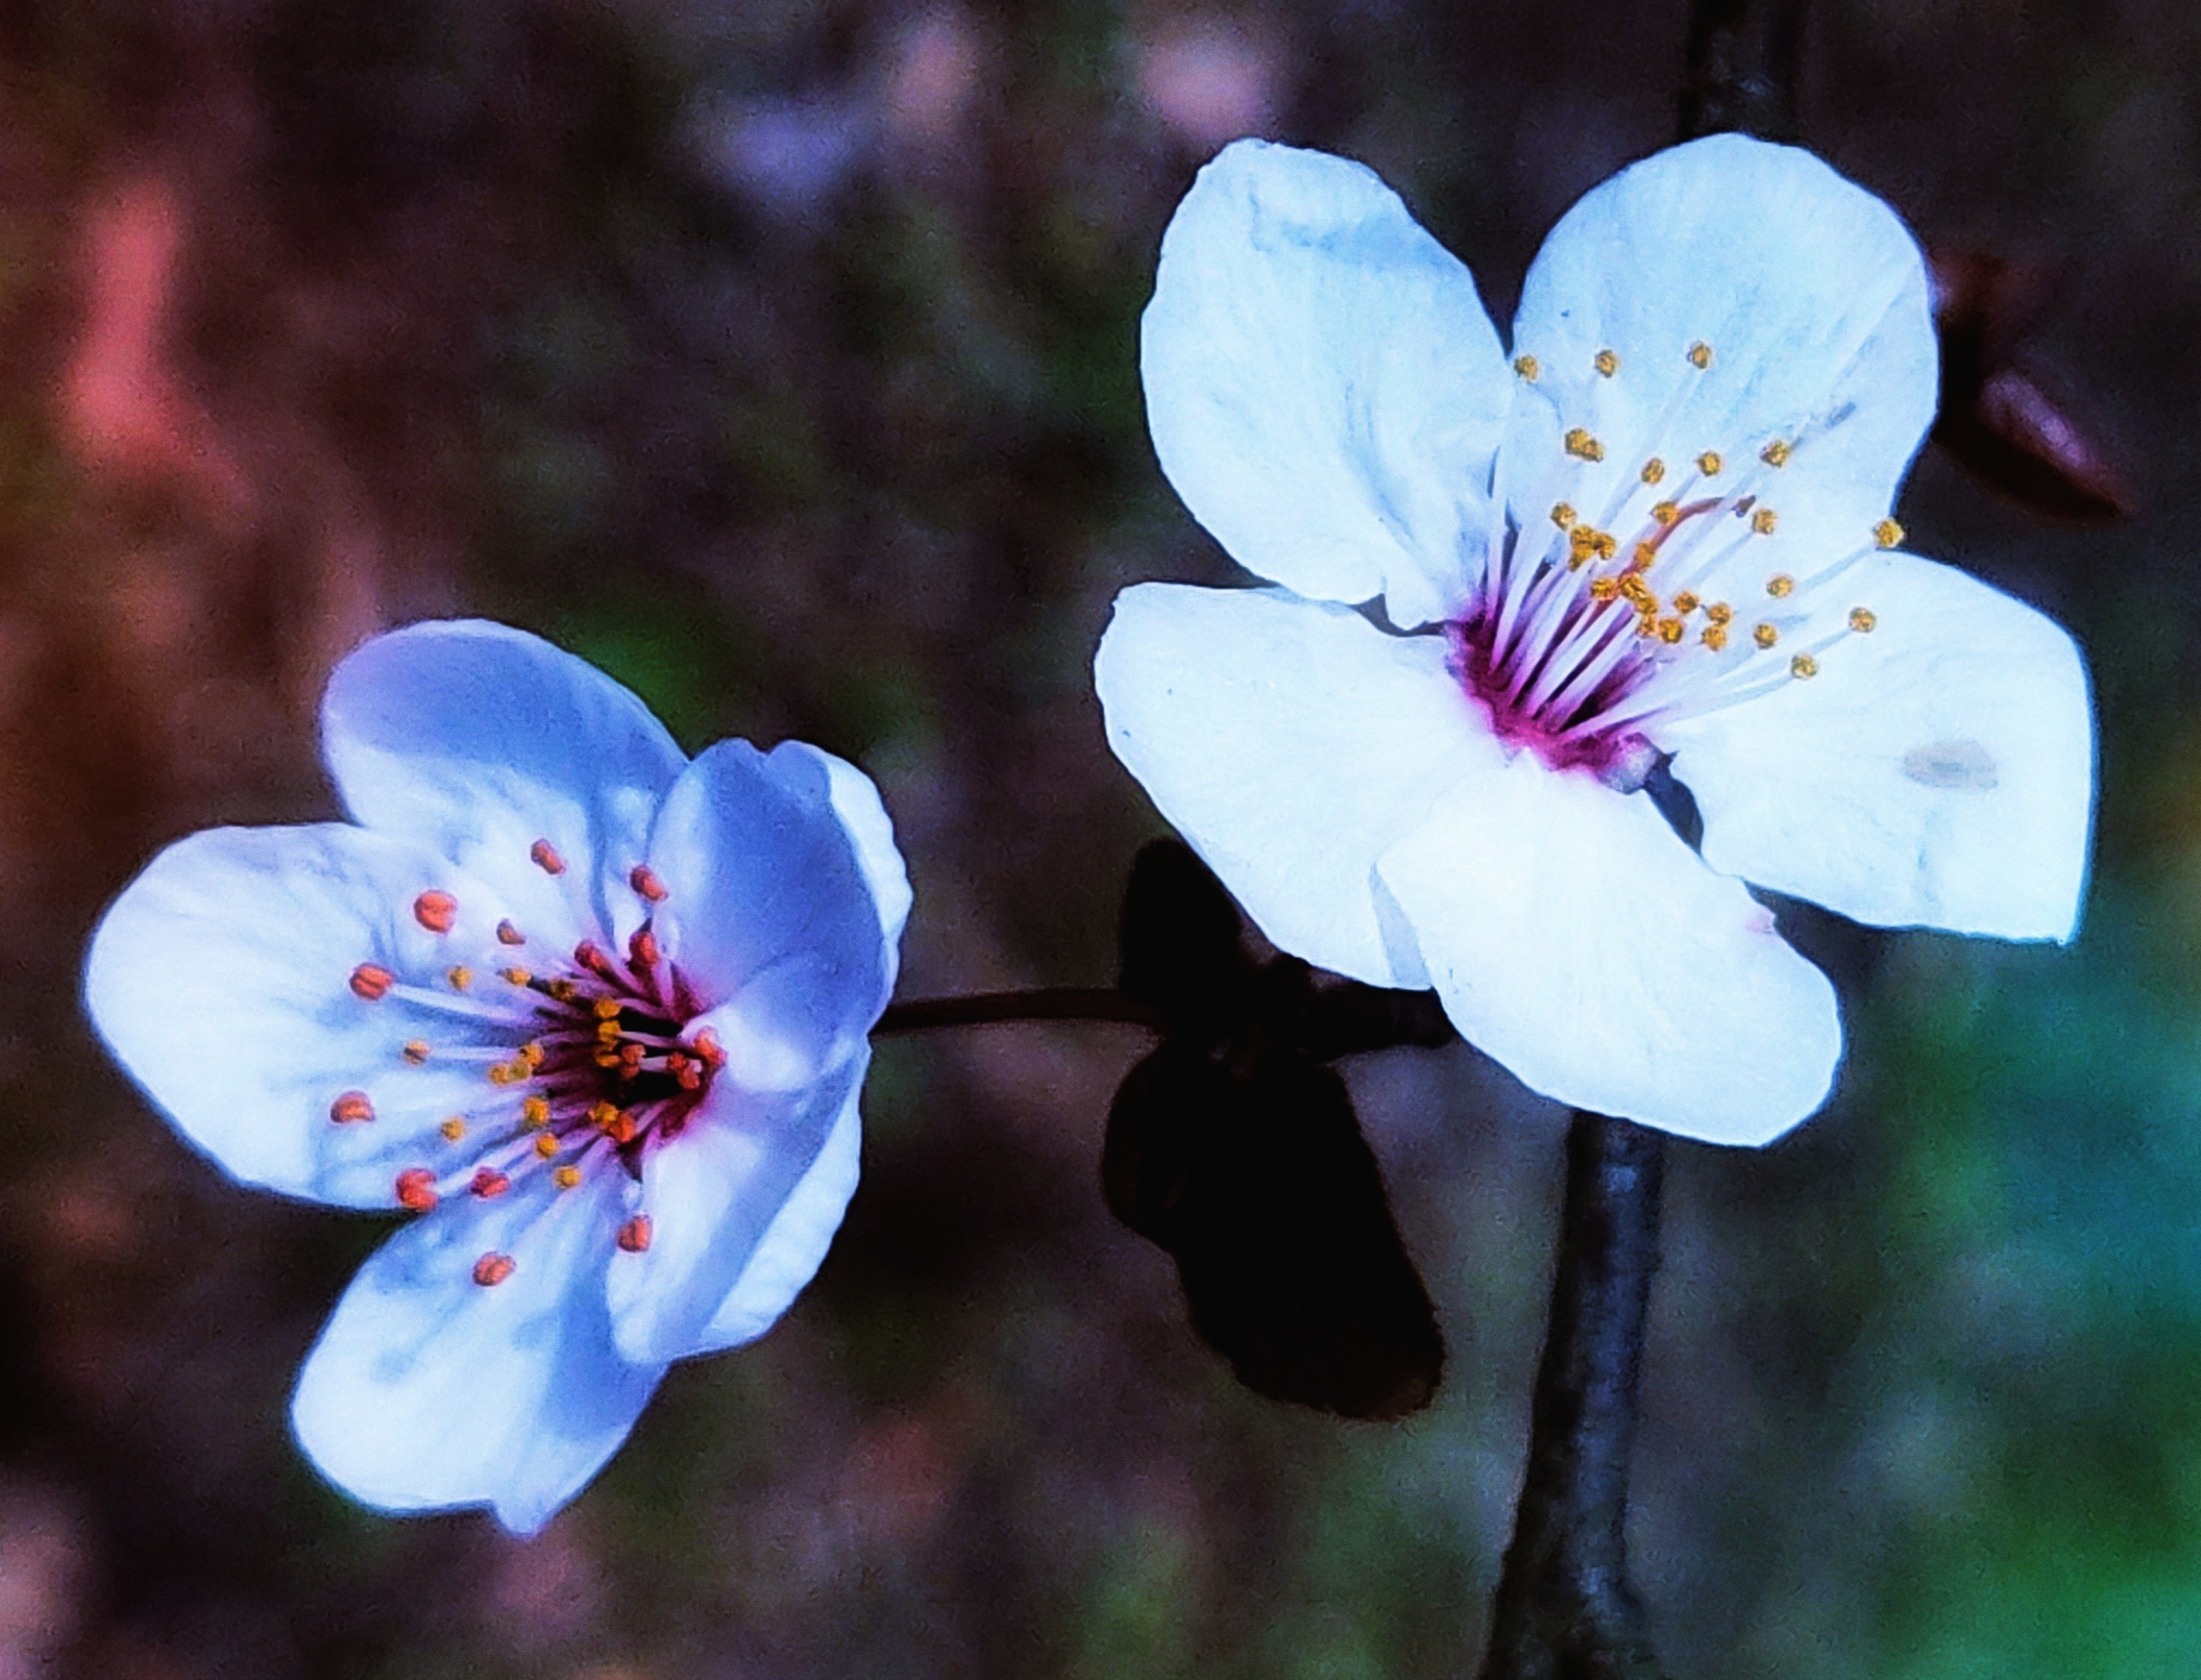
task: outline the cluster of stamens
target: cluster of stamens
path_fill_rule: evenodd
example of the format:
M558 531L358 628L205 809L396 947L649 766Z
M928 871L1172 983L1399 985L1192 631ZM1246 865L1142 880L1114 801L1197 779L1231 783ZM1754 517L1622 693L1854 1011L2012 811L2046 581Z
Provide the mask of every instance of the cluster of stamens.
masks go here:
M436 1132L451 1153L445 1163L411 1165L396 1174L392 1192L398 1207L426 1213L455 1194L487 1201L509 1193L523 1173L543 1172L559 1193L578 1189L588 1171L617 1167L638 1178L643 1148L680 1132L725 1058L710 1029L688 1031L701 1007L661 951L649 916L667 894L650 868L637 864L626 878L645 912L621 959L585 938L569 954L539 955L526 933L508 919L497 923L494 939L508 960L484 973L461 961L426 984L408 983L376 962L360 962L349 977L351 993L367 1005L396 1004L456 1029L455 1042L439 1046L428 1037L405 1038L396 1053L406 1066L455 1060L483 1065L483 1099L441 1120ZM450 935L461 907L449 893L430 889L413 902L413 919L432 935ZM372 1125L376 1112L367 1094L353 1090L337 1096L327 1112L337 1125ZM471 1276L484 1288L504 1282L516 1268L511 1254L490 1251L476 1260ZM648 1215L635 1213L618 1227L617 1248L629 1254L646 1251L652 1236ZM547 839L536 841L529 855L536 866L554 878L566 873L566 861Z
M1739 469L1719 448L1705 448L1683 461L1646 452L1599 508L1587 514L1564 499L1550 508L1549 526L1517 529L1504 520L1502 495L1475 602L1451 629L1462 678L1503 737L1535 748L1555 767L1582 766L1608 773L1629 761L1658 719L1694 715L1763 696L1784 683L1816 677L1823 656L1846 637L1872 632L1879 620L1869 607L1837 601L1832 586L1863 558L1900 543L1902 528L1885 518L1855 547L1805 578L1752 564L1752 545L1781 528L1772 496L1781 472L1831 420L1752 442ZM1607 458L1605 443L1578 425L1564 431L1559 447L1576 473L1588 473ZM1683 425L1697 381L1687 376L1644 441L1655 449ZM1696 340L1680 353L1698 374L1713 366L1712 347ZM1618 379L1622 358L1608 348L1592 358L1598 380ZM1535 355L1523 354L1512 364L1522 380L1536 383L1545 372Z

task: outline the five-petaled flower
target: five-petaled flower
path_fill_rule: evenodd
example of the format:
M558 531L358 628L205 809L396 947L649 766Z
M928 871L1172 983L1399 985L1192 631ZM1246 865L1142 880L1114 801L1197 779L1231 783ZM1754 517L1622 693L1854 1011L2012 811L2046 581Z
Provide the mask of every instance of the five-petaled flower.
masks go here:
M1766 1142L1823 1101L1841 1050L1834 993L1742 884L1813 900L1859 920L2031 939L2074 932L2091 825L2093 734L2083 666L2069 637L2040 614L1960 572L1902 553L1891 503L1935 409L1936 353L1921 253L1893 212L1805 152L1726 135L1660 153L1592 191L1555 227L1527 278L1507 357L1469 276L1369 170L1333 156L1244 141L1206 167L1167 231L1142 349L1151 431L1161 465L1194 514L1265 590L1138 585L1120 596L1095 669L1113 749L1279 947L1372 984L1437 990L1462 1035L1558 1101L1716 1142ZM1703 823L1699 855L1642 789L1666 773L1691 793Z
M690 762L637 698L590 667L534 637L485 622L423 623L367 642L337 668L323 704L324 753L353 823L207 831L162 852L110 908L91 945L85 985L91 1015L117 1057L191 1140L242 1182L343 1207L413 1210L350 1284L301 1372L291 1408L299 1442L331 1480L373 1506L404 1510L487 1503L513 1530L531 1532L584 1485L621 1442L670 1360L749 1341L780 1316L819 1266L855 1184L868 1034L890 994L910 891L884 809L862 772L813 747L721 742Z

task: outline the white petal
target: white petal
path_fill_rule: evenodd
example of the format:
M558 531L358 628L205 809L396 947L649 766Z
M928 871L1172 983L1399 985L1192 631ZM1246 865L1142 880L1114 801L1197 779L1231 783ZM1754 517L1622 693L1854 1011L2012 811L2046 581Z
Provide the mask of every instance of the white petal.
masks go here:
M1447 643L1439 636L1388 636L1353 611L1280 592L1144 584L1121 593L1095 661L1095 678L1111 745L1160 811L1206 861L1273 943L1315 964L1375 984L1414 988L1428 984L1412 941L1388 916L1374 874L1378 856L1422 821L1442 791L1472 767L1498 762L1497 743L1448 667Z
M1674 773L1691 789L1705 819L1703 854L1713 866L1879 925L1922 925L2005 937L2068 939L2075 930L2086 870L2092 796L2093 726L2085 667L2069 636L2042 614L1957 569L1893 553L1864 563L1843 579L1851 596L1876 616L1870 634L1851 634L1821 655L1816 678L1788 683L1767 696L1663 728L1661 744L1676 750Z
M488 1503L509 1530L531 1534L585 1484L624 1440L662 1373L661 1365L631 1365L615 1351L604 1299L604 1269L613 1256L624 1174L598 1170L572 1192L552 1192L538 1175L493 1201L451 1203L402 1231L374 1254L348 1289L302 1371L291 1412L299 1442L325 1475L358 1500L400 1512ZM511 1275L490 1288L472 1280L477 1260L492 1251L513 1259Z
M866 1052L819 1085L778 1100L740 1091L723 1077L679 1135L652 1148L645 1156L640 1206L652 1223L648 1249L619 1255L610 1271L608 1297L622 1352L637 1361L663 1361L713 1349L761 1332L814 1272L853 1188L853 1161L836 1157L819 1169L829 1141L844 1120L850 1127L868 1056ZM784 1286L770 1312L742 1336L713 1339L718 1318L730 1312L736 1325L752 1323L772 1294Z
M1934 414L1939 364L1922 259L1914 238L1885 204L1802 150L1723 134L1660 152L1592 190L1554 227L1525 280L1514 344L1541 364L1537 382L1523 384L1503 469L1519 519L1541 520L1558 499L1627 538L1655 499L1753 491L1779 513L1778 543L1753 555L1777 571L1788 550L1822 556L1787 567L1796 572L1867 543ZM1602 462L1586 466L1552 449L1555 432L1579 426L1605 451ZM1717 477L1695 481L1690 463L1706 449L1723 457ZM1765 467L1758 452L1776 441L1794 445L1785 467ZM1655 455L1668 469L1657 490L1640 484L1639 472ZM1565 469L1555 479L1511 459L1518 453ZM1612 376L1598 373L1594 358L1609 349L1618 359ZM1710 364L1700 371L1687 358L1696 343L1710 347ZM1633 503L1625 517L1612 511L1623 495Z
M1441 618L1464 601L1468 557L1479 567L1490 468L1511 393L1502 353L1468 270L1418 226L1394 193L1365 167L1323 154L1246 139L1230 145L1202 170L1165 234L1154 295L1142 319L1142 367L1153 440L1163 468L1194 515L1244 567L1311 597L1353 603L1384 594L1393 621L1408 626Z
M836 785L816 749L789 742L766 755L745 742L728 740L707 749L683 774L666 800L650 840L649 861L669 892L657 921L665 951L702 1002L736 1010L744 1028L791 1047L807 1060L790 1076L764 1078L760 1089L780 1089L816 1076L860 1048L889 996L895 951L886 931L906 913L906 883L866 855L881 837L874 831L860 845L836 805ZM885 906L873 884L873 870L903 892Z
M643 861L652 818L686 761L670 735L633 694L589 664L533 636L490 622L421 623L368 641L339 664L323 702L324 755L349 810L367 826L420 837L505 890L524 931L564 943L600 929L622 943L641 921L644 906L626 884L631 870ZM536 841L549 840L567 867L555 879L528 861Z
M1834 993L1823 976L1790 948L1739 882L1713 873L1682 843L1644 795L1619 795L1580 772L1552 772L1525 752L1499 770L1461 783L1378 866L1417 936L1431 978L1459 1032L1541 1093L1573 1106L1712 1143L1760 1145L1806 1118L1824 1099L1840 1052Z
M482 1004L452 993L442 977L453 964L478 964L483 1003L496 1000L495 927L506 908L491 887L458 872L421 844L336 824L288 828L210 830L164 850L115 902L96 931L86 963L85 1000L95 1025L120 1061L187 1137L238 1179L290 1194L358 1207L392 1207L396 1172L419 1164L442 1170L451 1147L435 1135L443 1117L509 1111L518 1099L489 1083L483 1052L511 1053L525 1030L460 1012ZM414 1007L396 993L371 1003L354 995L348 983L357 964L373 963L449 998L449 1007ZM433 887L457 898L457 919L449 934L431 934L411 913L416 896ZM373 1119L340 1125L331 1119L332 1103L351 1090L370 1098ZM409 1065L402 1047L415 1039L431 1047L426 1065Z

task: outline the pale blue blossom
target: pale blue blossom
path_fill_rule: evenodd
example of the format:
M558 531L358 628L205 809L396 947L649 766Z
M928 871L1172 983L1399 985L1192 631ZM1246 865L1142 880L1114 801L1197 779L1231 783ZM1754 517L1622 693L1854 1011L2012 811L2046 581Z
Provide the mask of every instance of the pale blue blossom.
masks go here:
M422 623L366 643L335 671L322 707L325 757L352 823L206 831L163 851L110 908L91 944L85 990L93 1022L115 1055L185 1136L240 1182L345 1207L414 1211L352 1281L303 1366L292 1401L297 1439L328 1478L367 1504L396 1511L486 1504L513 1530L531 1533L584 1485L623 1441L670 1360L743 1343L772 1325L819 1266L855 1184L868 1033L891 992L910 892L883 808L860 771L809 745L720 742L691 761L632 693L538 638L486 622Z
M1726 135L1660 153L1592 191L1556 226L1527 277L1508 355L1467 273L1364 167L1255 140L1234 144L1205 168L1170 225L1143 329L1142 369L1156 454L1192 513L1265 589L1139 585L1120 596L1095 670L1117 754L1280 948L1360 981L1438 990L1456 1026L1532 1087L1564 1102L1717 1142L1764 1143L1814 1111L1828 1093L1842 1043L1832 987L1784 941L1745 882L1819 902L1860 921L2021 938L2070 938L2083 887L2092 801L2093 731L2085 671L2071 638L2043 615L1963 573L1902 552L1892 503L1934 413L1938 358L1921 252L1889 208L1803 151ZM1642 790L1662 767L1693 796L1704 831L1693 851Z

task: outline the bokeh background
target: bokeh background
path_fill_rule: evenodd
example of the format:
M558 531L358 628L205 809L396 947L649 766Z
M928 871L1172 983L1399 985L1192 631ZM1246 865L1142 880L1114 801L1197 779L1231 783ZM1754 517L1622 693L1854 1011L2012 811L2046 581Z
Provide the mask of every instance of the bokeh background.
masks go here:
M631 683L693 747L726 733L818 740L882 781L919 887L903 993L1110 978L1117 894L1154 815L1105 751L1087 665L1114 590L1133 579L1235 575L1170 496L1144 441L1134 344L1159 231L1199 160L1241 132L1324 145L1375 164L1476 271L1502 321L1541 232L1582 188L1670 136L1683 3L1382 0L1203 5L1054 0L9 0L0 16L0 1675L298 1677L1265 1677L1310 1680L1463 1675L1477 1649L1518 1472L1556 1204L1562 1119L1464 1048L1364 1058L1350 1075L1453 1349L1438 1405L1404 1426L1346 1425L1256 1400L1189 1336L1168 1260L1107 1219L1095 1175L1107 1096L1142 1042L1124 1027L1008 1027L887 1045L872 1087L864 1184L817 1284L760 1345L676 1371L613 1466L540 1540L522 1546L478 1516L385 1521L319 1484L285 1435L291 1374L346 1277L384 1227L237 1190L179 1143L101 1057L77 1011L79 952L100 907L156 847L201 825L326 817L311 715L330 663L373 629L425 614L487 613L548 633ZM2040 379L2119 453L2143 512L2106 531L2035 524L1928 451L1901 508L1917 549L1971 566L2073 626L2098 681L2105 791L2087 930L2068 952L1796 923L1844 988L1853 1047L1835 1105L1762 1154L1676 1147L1632 1536L1661 1645L1679 1676L2184 1677L2201 1648L2201 13L2168 0L1821 0L1802 98L1809 139L1934 237L2059 267L2065 285L2028 351Z

